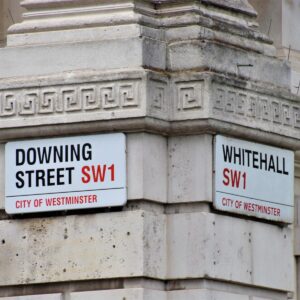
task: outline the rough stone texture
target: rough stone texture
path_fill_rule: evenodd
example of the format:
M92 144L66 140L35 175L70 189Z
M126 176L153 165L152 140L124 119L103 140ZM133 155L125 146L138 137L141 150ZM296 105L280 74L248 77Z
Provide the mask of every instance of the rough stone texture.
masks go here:
M64 66L66 70L94 67L87 65L86 57L94 57L96 68L114 68L139 66L169 70L185 70L199 68L206 68L262 81L275 83L279 86L289 87L289 73L285 63L267 57L261 54L271 54L270 39L256 30L255 13L247 1L198 1L162 1L158 2L126 0L109 4L99 1L95 2L77 1L72 3L67 1L63 10L59 3L50 1L23 1L23 4L28 10L22 23L15 24L9 29L8 42L10 46L25 45L24 50L15 55L15 48L5 49L0 53L5 59L6 63L0 67L9 67L10 73L2 76L19 76L17 72L23 61L22 57L23 53L32 57L30 66L22 69L31 74L38 72L39 60L44 59L52 60L58 53L66 60L56 66ZM196 27L200 33L196 38L192 38L183 31L177 30L175 36L173 28L185 28L188 26L192 32ZM99 48L97 54L93 51L93 44L82 43L82 36L86 36L86 41L106 41L95 45ZM45 43L67 43L53 48L45 45L33 48L27 45L37 44L41 45ZM67 56L70 35L74 37L72 46L75 55ZM48 68L43 68L44 75L59 71L51 68L51 63ZM253 64L251 72L246 68L238 68L237 64ZM169 44L165 40L169 30L174 33L172 40ZM82 27L90 27L89 31L79 33ZM89 48L88 52L80 55L82 48ZM120 31L128 38L120 38ZM178 11L182 12L179 19L177 15ZM217 61L225 56L227 60ZM256 64L257 59L264 63ZM108 38L106 31L111 33ZM33 50L37 55L30 54ZM119 30L113 30L117 25ZM96 57L105 58L102 61ZM128 45L133 49L129 51ZM128 61L123 59L128 56ZM248 52L244 49L253 50Z
M57 125L61 134L75 133L75 129L83 132L117 130L143 130L167 134L188 134L209 131L244 136L244 126L249 127L248 138L289 147L299 147L299 123L300 109L299 102L288 93L290 82L290 70L287 62L274 59L275 49L268 38L257 30L256 15L247 1L173 1L136 1L132 0L108 2L104 1L36 1L27 0L22 2L27 11L22 22L13 25L8 36L9 47L0 50L0 96L2 104L0 108L0 123L2 139L40 135L45 131L48 135L57 134Z
M243 50L231 48L226 49L221 45L212 41L192 41L186 41L174 42L169 45L169 61L168 68L172 70L186 70L195 68L195 69L199 68L217 70L223 73L236 74L254 80L262 81L270 80L275 85L289 87L290 85L290 79L289 68L287 62L274 61L274 58L264 57L257 57L257 54L249 52L246 55ZM224 56L227 58L224 62ZM186 57L190 57L187 61ZM282 78L287 75L284 80ZM239 65L245 65L240 67ZM247 65L252 65L248 67Z
M190 72L186 74L175 74L170 79L166 76L156 72L141 70L102 72L97 71L73 72L48 77L43 76L38 79L28 78L23 81L12 79L0 81L0 96L2 100L0 110L0 123L1 139L5 141L11 138L57 134L58 126L60 134L81 133L107 130L133 131L147 130L161 134L195 134L209 131L232 135L245 138L245 126L248 138L263 142L293 148L298 147L300 136L300 105L298 99L283 91L279 95L275 89L206 73Z
M220 8L223 14L219 14L219 19L230 28L230 21L236 25L244 25L244 36L253 35L256 13L246 0L226 0L226 2L218 0L206 0L199 3L189 1L159 0L160 1L153 0L136 2L131 0L123 1L115 1L118 5L117 10L115 5L105 1L63 1L63 8L60 1L60 3L50 0L38 1L24 0L21 5L29 11L23 15L25 20L20 24L16 24L9 29L9 34L15 34L30 33L29 37L35 32L69 29L79 29L81 24L90 25L87 27L93 27L107 25L112 26L117 24L122 25L128 23L128 21L135 22L137 16L152 23L160 24L167 24L169 21L170 12L174 12L178 7L182 10L183 4L187 3L189 6L187 11L183 9L183 13L204 11L208 15L216 22L218 23L217 14L214 7L210 7L210 5ZM166 9L169 13L166 17L164 14L162 20L154 20L156 10L163 13ZM81 20L75 19L79 10L81 14ZM55 24L56 18L52 18L55 12L55 17L59 17L62 19ZM235 15L237 12L241 14L243 18ZM206 22L207 28L213 24ZM110 18L115 22L108 22ZM66 19L65 15L66 10L68 14ZM135 9L136 16L133 13L133 9ZM193 10L191 10L191 4L193 4ZM100 14L105 10L106 14ZM255 34L259 37L259 31ZM112 11L108 10L109 7Z
M251 283L251 249L249 239L250 228L247 222L234 219L234 222L228 218L206 213L192 213L190 214L171 215L168 219L168 228L169 232L168 239L168 252L170 261L176 261L176 264L169 264L168 271L168 277L173 278L196 278L200 277L221 278L226 278L231 281ZM198 228L198 230L193 230L193 228Z
M91 215L30 219L14 221L15 220L0 221L1 246L0 268L6 271L0 275L0 286L22 284L105 278L133 277L140 276L160 277L164 276L164 244L165 234L163 216L153 216L149 213L139 212L124 212L122 213L98 214ZM151 253L153 258L148 259Z
M167 241L168 230L167 227L167 216L158 214L150 214L145 212L143 216L145 218L143 230L143 271L144 277L166 279L167 268L168 264ZM169 263L175 263L174 261ZM134 262L131 263L134 265Z
M145 199L165 203L167 202L167 187L168 189L167 180L168 176L167 171L167 138L161 136L142 133L138 134L127 134L127 149L128 195L128 200L141 199Z
M107 278L145 277L167 279L201 278L205 277L275 289L292 290L292 283L290 279L290 273L293 268L292 261L291 229L207 213L185 213L165 216L142 211L128 212L64 217L20 220L4 220L0 222L1 241L1 269L7 270L0 278L1 286L7 285ZM277 247L272 246L275 242Z
M0 49L0 54L1 58L0 63L0 79L12 77L45 75L76 70L96 69L101 70L125 68L137 68L143 66L154 68L165 69L165 55L161 55L161 50L164 50L164 43L160 46L158 41L154 41L146 38L140 38L136 37L129 39L113 40L97 41L93 41L82 43L69 43L57 45L28 46L20 48L4 48ZM93 56L93 60L86 59ZM39 68L42 64L43 68Z
M168 203L174 203L194 202L203 201L212 201L212 168L213 164L212 160L213 150L213 143L212 136L208 135L204 135L200 136L189 136L173 137L169 138L168 146L169 150L169 173L169 183Z
M269 38L258 31L254 11L245 0L162 1L106 0L26 0L22 3L28 10L22 23L13 25L9 30L8 47L0 50L0 139L3 144L9 140L98 132L119 131L128 133L128 199L138 201L121 212L98 213L61 217L46 217L0 220L0 270L0 285L4 289L11 285L51 287L55 284L64 284L97 280L123 280L150 278L158 281L162 290L144 289L137 287L70 294L71 299L142 299L177 300L194 299L215 300L232 299L251 300L255 297L276 300L287 299L287 291L293 291L293 265L292 228L217 213L207 204L193 206L187 202L212 201L212 135L219 133L293 149L300 147L300 100L289 93L291 75L288 62L275 59L275 50ZM176 284L194 280L206 280L224 284L222 289L189 286L185 289L176 290ZM3 145L0 149L0 164L3 159Z
M292 230L286 227L282 228L280 227L212 214L204 213L192 213L188 214L169 215L168 219L168 254L169 262L177 262L168 264L168 278L192 278L205 277L256 285L269 288L287 290L293 290L293 282L290 281L293 268L293 263Z
M293 255L294 251L293 246L293 232L291 227L278 227L270 225L263 226L260 224L254 222L251 227L252 227L251 241L253 246L252 251L252 273L253 283L257 285L270 286L284 290L293 290L293 281L291 281L290 275L294 269L294 260Z

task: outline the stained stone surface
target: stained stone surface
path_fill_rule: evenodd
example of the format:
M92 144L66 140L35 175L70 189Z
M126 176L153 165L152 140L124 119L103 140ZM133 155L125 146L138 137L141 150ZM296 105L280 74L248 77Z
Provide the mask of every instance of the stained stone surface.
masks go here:
M17 220L0 220L1 243L0 268L6 271L0 274L0 286L39 283L45 283L106 278L120 278L144 276L163 278L165 274L165 225L164 216L155 216L141 212L127 212L117 213L99 214Z
M257 29L256 13L246 0L233 1L205 0L201 1L71 0L26 0L21 3L27 9L22 22L9 27L7 47L0 50L0 163L4 161L4 144L8 141L23 139L107 132L125 132L127 136L128 205L123 209L65 215L8 216L2 211L0 223L0 271L0 296L21 295L11 300L35 299L37 295L46 300L116 299L125 300L183 300L188 299L221 300L284 300L294 291L293 228L275 223L221 213L212 209L213 193L213 135L220 134L291 149L300 149L300 98L290 93L290 68L288 62L275 58L276 51L271 40ZM90 282L100 284L104 281L111 283L111 290L91 287ZM0 206L3 210L3 172L0 176ZM73 289L79 283L87 283L87 291ZM113 280L120 280L120 287L113 286ZM152 282L144 286L138 280ZM134 281L129 288L126 281Z
M206 278L228 282L233 282L270 289L288 291L292 290L293 284L289 273L293 266L292 230L286 228L209 213L178 213L166 215L142 210L133 211L74 216L0 221L1 242L0 246L2 250L0 254L1 268L7 271L0 276L0 286L17 285L111 278L124 278L147 277L162 280L170 280Z

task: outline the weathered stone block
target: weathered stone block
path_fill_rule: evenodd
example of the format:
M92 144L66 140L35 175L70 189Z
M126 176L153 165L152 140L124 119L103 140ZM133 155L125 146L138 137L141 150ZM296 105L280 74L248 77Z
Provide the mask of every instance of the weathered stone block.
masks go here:
M287 226L283 227L253 222L251 227L252 227L251 243L252 245L252 276L253 284L262 286L275 288L283 290L292 291L294 287L293 285L294 263L293 253L294 253L292 228Z
M290 69L287 63L282 61L276 60L272 57L264 56L248 51L246 52L240 49L234 48L230 48L225 45L203 39L204 40L195 40L177 41L169 45L168 50L169 59L168 64L169 69L178 71L179 70L198 68L210 68L222 72L235 74L239 76L244 76L253 80L260 80L264 82L271 82L279 86L289 88L290 84ZM239 68L239 65L250 65L253 67L243 68ZM227 57L226 61L224 61L224 57ZM258 59L260 63L257 63Z
M168 278L195 278L208 277L228 281L247 284L254 284L262 287L293 291L293 253L292 233L290 228L271 225L208 213L173 214L168 216Z
M108 40L97 42L94 41L82 43L69 43L53 45L41 45L33 47L28 46L20 48L6 48L0 49L0 54L1 58L0 65L0 79L19 76L31 76L44 75L75 70L100 69L136 68L146 66L161 69L165 69L165 43L151 39L139 38L119 39ZM92 57L94 59L86 59Z
M127 134L127 153L128 163L127 161L128 169L128 200L140 199L144 199L166 203L167 199L167 176L168 178L167 169L167 139L164 137L156 135L142 133L140 134Z
M160 215L145 213L145 220L143 230L143 265L144 275L153 278L164 279L166 278L168 258L167 253L167 224L166 219L168 218L164 215Z
M232 281L245 282L249 283L251 280L251 250L249 244L249 224L242 220L219 216L208 213L192 213L188 214L169 215L168 219L168 255L169 259L168 278L194 278L209 277Z
M212 289L175 290L168 292L139 288L79 293L72 293L70 299L137 300L183 300L187 299L222 300L260 300L253 295L268 298L270 292L293 290L293 241L291 228L234 217L202 212L182 213L201 207L210 210L210 205L186 204L191 202L212 201L213 175L213 158L212 133L223 133L281 146L299 148L300 132L300 108L298 99L285 90L290 87L290 71L288 62L274 59L269 39L255 29L255 13L245 0L206 0L92 1L24 0L23 4L28 11L21 25L15 24L11 29L10 47L0 49L0 129L2 141L22 138L110 131L135 132L145 131L158 134L128 133L128 200L142 199L163 203L183 203L166 208L166 215L161 214L166 206L142 202L136 211L115 212L61 217L0 220L0 271L0 286L29 285L29 288L42 283L52 288L52 283L71 282L76 287L78 281L117 278L128 279L135 278L174 279L175 283L196 279L211 278L210 282L223 283L223 292ZM4 172L0 176L0 208L3 207ZM243 289L261 291L248 296L243 295ZM22 300L36 299L36 296L13 297ZM0 148L0 166L4 156L2 144ZM186 137L204 132L208 135ZM49 300L50 294L38 298ZM156 213L137 210L142 208ZM292 81L299 77L294 74Z
M169 187L168 202L172 203L206 201L212 201L212 157L213 153L212 136L208 135L200 135L196 136L190 136L170 137L168 150L169 152Z
M165 245L164 217L140 211L129 212L46 218L19 220L6 220L0 221L0 245L1 249L0 256L0 268L5 271L0 274L0 286L35 283L67 281L106 278L120 278L145 276L154 277L164 277L163 270L166 263L164 259Z

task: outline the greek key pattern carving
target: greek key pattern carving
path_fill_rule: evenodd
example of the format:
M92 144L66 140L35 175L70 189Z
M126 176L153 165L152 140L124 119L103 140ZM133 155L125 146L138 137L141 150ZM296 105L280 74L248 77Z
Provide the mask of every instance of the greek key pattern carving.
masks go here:
M1 104L0 111L1 116L6 116L10 117L11 116L15 116L17 113L17 103L15 93L5 92L1 94L0 101Z
M153 79L149 81L148 90L148 94L150 113L152 113L160 117L165 118L167 117L167 110L168 102L167 104L168 98L167 100L168 92L168 83L164 81L161 81Z
M288 127L300 128L300 105L286 101L270 96L263 95L253 92L247 92L243 90L217 85L214 87L213 98L213 108L215 113L221 112L225 116L229 116L233 117L236 116L243 117L246 121L253 120L257 122L263 122L272 123L275 125L290 126Z
M198 110L202 108L203 104L203 86L204 82L200 81L196 81L198 82L181 83L177 83L176 85L177 89L177 110L179 111L194 110Z
M46 115L68 113L97 111L118 110L136 108L140 107L140 82L136 80L134 81L123 81L111 83L81 84L65 86L59 86L45 87L33 89L18 89L10 91L0 91L0 118L14 118L41 115Z
M115 81L104 81L93 83L75 84L4 90L0 90L0 119L24 120L31 117L62 116L70 114L91 113L108 113L104 116L113 117L116 110L119 117L121 112L128 112L132 115L136 116L145 114L166 120L171 120L214 118L240 124L253 124L257 127L265 128L264 126L269 124L274 126L280 130L290 127L300 130L300 106L297 102L225 85L213 83L208 83L203 80L183 81L168 81L167 79L151 78L145 85L142 79L127 79Z

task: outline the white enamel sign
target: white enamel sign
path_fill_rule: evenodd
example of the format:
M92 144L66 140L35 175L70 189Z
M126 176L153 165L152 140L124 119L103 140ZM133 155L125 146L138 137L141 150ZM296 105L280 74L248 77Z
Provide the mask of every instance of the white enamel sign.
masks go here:
M60 138L20 141L7 143L5 149L5 209L7 213L12 214L79 209L84 209L100 207L123 206L126 202L126 160L125 135L121 133L114 134L92 135Z
M217 209L256 217L271 220L288 223L293 223L294 167L294 153L291 151L236 139L220 136L216 136L215 143L215 190L214 205Z

